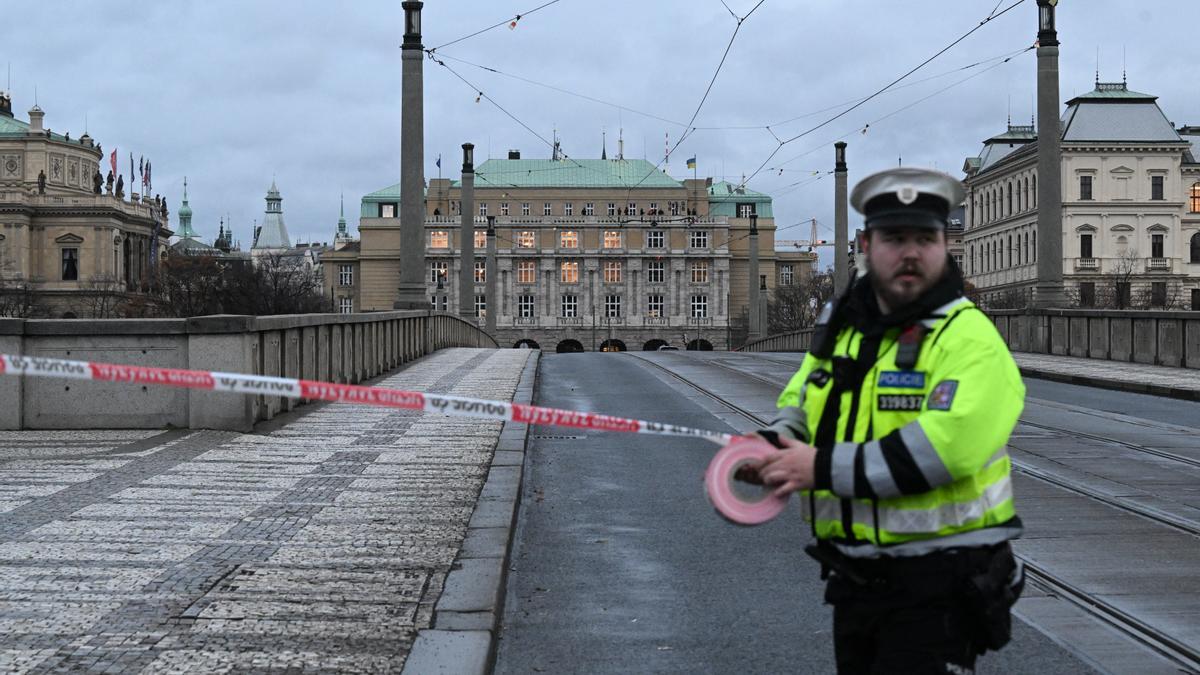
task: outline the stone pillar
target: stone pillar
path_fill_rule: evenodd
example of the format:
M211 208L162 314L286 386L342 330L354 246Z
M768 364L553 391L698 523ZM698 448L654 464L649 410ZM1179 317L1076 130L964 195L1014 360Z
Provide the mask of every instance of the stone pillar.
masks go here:
M497 296L497 256L496 247L495 216L487 216L487 230L485 272L485 292L487 312L485 326L488 334L495 337L499 300Z
M761 320L762 316L760 303L759 262L759 241L757 223L757 214L750 214L748 278L747 282L749 327L748 341L752 341L763 337Z
M0 401L4 401L0 408L0 430L21 430L23 422L23 391L24 377L0 375ZM23 336L25 323L24 319L0 318L0 353L15 356L24 355Z
M838 141L835 145L835 163L834 178L835 196L834 207L835 211L834 282L834 297L840 297L849 280L849 255L847 173L845 154L846 142Z
M187 320L188 339L188 368L198 370L212 370L236 373L256 373L258 336L255 330L255 318L247 316L212 316L191 318ZM227 393L188 389L188 427L192 429L216 429L249 432L258 418L261 396L249 395L231 395ZM278 375L268 369L267 374Z
M423 281L424 258L423 131L423 50L420 21L423 3L417 0L406 0L402 5L405 15L405 30L402 47L401 171L401 231L398 298L392 306L396 309L422 309L426 308L425 287Z
M1058 66L1059 46L1055 24L1055 8L1052 0L1037 0L1039 19L1037 62L1038 157L1037 162L1038 194L1037 243L1037 277L1035 306L1041 308L1066 306L1063 279L1061 172L1061 135L1059 113L1059 70Z
M473 187L474 181L473 154L473 144L465 142L462 146L463 152L463 160L461 186L461 207L459 293L459 316L468 321L475 322L474 301L474 215ZM489 301L489 315L492 306Z

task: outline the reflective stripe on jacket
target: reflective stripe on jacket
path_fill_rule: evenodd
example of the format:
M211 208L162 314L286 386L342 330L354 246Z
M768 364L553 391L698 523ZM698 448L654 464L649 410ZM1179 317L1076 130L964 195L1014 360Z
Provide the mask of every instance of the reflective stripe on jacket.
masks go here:
M770 427L781 434L806 440L817 447L815 490L803 492L803 512L818 539L831 541L848 556L865 557L884 555L918 555L953 546L994 544L1018 536L1021 528L1013 505L1010 461L1005 446L1023 408L1025 389L1015 362L991 321L964 297L940 308L923 323L926 330L914 368L903 370L896 365L900 329L891 329L880 338L868 339L852 326L840 331L831 358L819 360L810 353L779 398L780 418Z

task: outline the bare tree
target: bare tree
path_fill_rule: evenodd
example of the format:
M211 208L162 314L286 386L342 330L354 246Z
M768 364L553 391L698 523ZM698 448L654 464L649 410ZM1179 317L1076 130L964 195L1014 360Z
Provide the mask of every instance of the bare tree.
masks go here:
M814 325L822 307L833 296L833 278L831 273L825 272L802 275L791 286L777 286L768 304L767 329L769 334L774 334L810 328Z
M223 297L227 292L228 282L226 268L212 256L200 256L173 255L167 257L163 262L159 277L158 301L160 315L184 317L223 313Z
M112 318L123 315L122 309L125 302L124 284L114 276L97 276L80 285L83 290L76 303L86 316L99 319Z
M245 266L234 270L227 278L229 285L223 297L224 312L260 315L309 313L328 311L328 301L322 297L323 280L316 269L305 264L301 257L272 254L261 258L252 266Z
M1139 260L1136 249L1124 249L1113 260L1111 271L1103 275L1102 280L1096 285L1096 308L1125 309L1132 307L1132 280L1136 272Z
M43 315L46 310L40 304L31 282L19 275L11 261L3 260L0 263L0 317L27 318Z

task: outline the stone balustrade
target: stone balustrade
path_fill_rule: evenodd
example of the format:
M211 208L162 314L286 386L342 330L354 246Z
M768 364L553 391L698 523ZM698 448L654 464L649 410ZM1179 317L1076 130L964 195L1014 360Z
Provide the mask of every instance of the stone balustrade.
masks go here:
M0 353L135 365L254 374L347 383L363 382L426 354L448 347L496 347L495 341L476 326L450 314L413 311L373 313L264 316L222 315L174 319L56 320L0 319ZM264 394L255 396L123 383L0 376L0 429L196 428L250 431L255 423L293 409L305 401Z
M1200 368L1200 312L1188 311L1099 310L991 310L987 311L1011 350L1179 367Z
M752 352L804 352L810 348L812 333L811 328L772 335L749 342L733 351Z

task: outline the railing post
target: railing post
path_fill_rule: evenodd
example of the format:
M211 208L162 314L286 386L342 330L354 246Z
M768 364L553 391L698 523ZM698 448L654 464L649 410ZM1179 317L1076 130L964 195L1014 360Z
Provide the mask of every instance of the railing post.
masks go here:
M5 402L0 408L0 430L20 430L23 424L23 386L25 377L0 377L0 400ZM22 355L24 351L24 340L23 336L25 321L21 319L1 318L0 323L0 353L12 355Z

